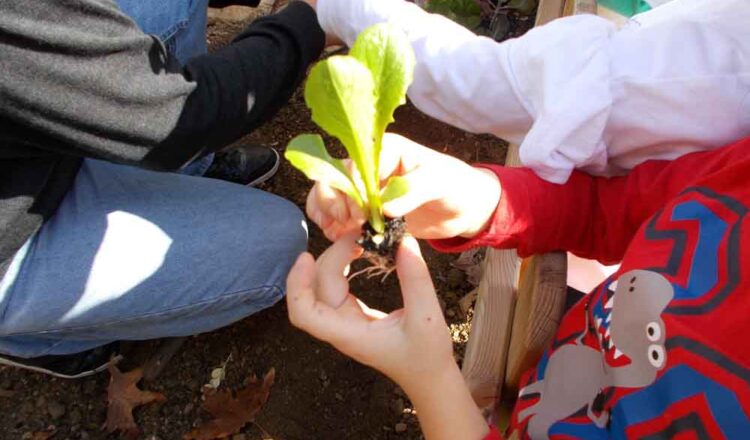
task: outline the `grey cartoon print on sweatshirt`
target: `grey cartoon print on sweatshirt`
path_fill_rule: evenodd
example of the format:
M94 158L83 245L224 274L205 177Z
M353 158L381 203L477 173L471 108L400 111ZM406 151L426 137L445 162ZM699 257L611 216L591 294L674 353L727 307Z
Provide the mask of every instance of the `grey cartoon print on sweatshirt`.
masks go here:
M660 315L675 295L671 284L660 274L644 270L634 270L625 273L609 286L609 291L602 295L600 307L586 313L586 330L590 314L594 316L593 326L599 339L601 351L581 343L586 331L572 344L562 345L550 355L542 379L520 390L519 397L539 393L541 398L537 402L519 413L517 420L521 421L530 416L527 431L532 439L549 439L548 431L553 424L570 416L586 407L589 418L599 427L605 427L609 416L605 410L597 417L592 409L594 401L601 391L609 387L640 388L654 383L658 372L666 366L666 352L664 344L667 333ZM607 359L617 360L621 365L623 355L630 362L625 365L611 366Z

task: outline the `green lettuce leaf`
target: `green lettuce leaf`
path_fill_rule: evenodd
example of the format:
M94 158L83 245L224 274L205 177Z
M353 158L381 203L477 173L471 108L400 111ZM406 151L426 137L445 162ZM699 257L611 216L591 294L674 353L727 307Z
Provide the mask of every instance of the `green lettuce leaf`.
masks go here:
M347 169L341 160L331 157L325 148L322 138L318 135L305 134L295 137L288 145L285 152L285 158L295 167L304 173L309 179L324 183L343 192L351 197L360 207L364 207L364 203L360 194L350 177Z
M364 184L366 193L366 203L373 228L379 231L384 228L379 195L379 184L377 167L379 156L374 147L373 130L375 115L373 77L367 67L356 59L349 56L333 56L315 65L311 71L305 87L305 100L312 113L312 119L324 130L341 141L355 164Z
M408 192L409 188L408 181L404 177L398 176L393 176L388 179L386 186L383 189L381 193L381 200L383 204L398 198L404 195Z
M407 89L412 81L415 64L415 57L408 38L404 32L389 23L382 23L369 27L359 34L349 54L364 64L371 73L374 83L375 115L373 131L375 146L376 171L379 171L379 161L382 139L388 125L394 121L393 115L397 107L405 103Z
M319 136L297 137L289 144L286 157L311 179L325 182L348 194L367 211L369 224L378 232L384 232L384 220L381 197L391 200L404 194L407 187L402 179L391 179L381 193L379 174L379 162L383 136L396 108L405 102L406 90L412 80L415 58L406 34L389 24L380 24L368 28L359 35L348 56L333 56L315 65L311 70L306 83L304 95L307 106L311 109L313 122L343 143L357 170L349 173L338 160L329 157Z

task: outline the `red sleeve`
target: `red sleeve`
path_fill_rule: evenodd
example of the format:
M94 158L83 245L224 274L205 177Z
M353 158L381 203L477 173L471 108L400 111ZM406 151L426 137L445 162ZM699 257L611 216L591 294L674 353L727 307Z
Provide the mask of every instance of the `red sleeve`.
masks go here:
M431 241L432 246L441 251L458 252L477 246L490 246L498 248L516 248L521 257L558 250L568 251L585 258L597 259L605 263L620 261L632 237L641 225L669 200L687 188L709 181L722 184L747 176L750 163L750 138L717 150L689 154L673 161L649 161L638 166L627 176L611 178L594 177L576 170L566 184L559 185L543 181L527 168L508 168L496 165L480 164L496 173L501 183L502 192L499 204L488 228L472 239L455 238Z
M486 437L485 436L483 440L503 440L502 436L500 434L498 429L494 426L490 425L490 431Z

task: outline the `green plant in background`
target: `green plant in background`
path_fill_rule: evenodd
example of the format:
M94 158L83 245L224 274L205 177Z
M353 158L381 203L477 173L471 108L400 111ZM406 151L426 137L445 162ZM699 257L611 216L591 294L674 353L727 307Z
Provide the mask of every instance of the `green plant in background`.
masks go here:
M525 18L522 23L526 22L535 11L537 7L538 0L412 0L429 12L442 15L454 21L479 35L488 36L498 41L502 41L509 37L511 30L523 29L523 25L514 24L521 18ZM626 1L624 0L609 0L613 1Z
M369 27L358 36L348 55L333 56L316 64L312 69L305 85L304 95L307 106L311 109L313 121L325 131L343 144L353 162L356 172L350 172L341 160L330 157L320 135L306 134L295 137L287 146L285 157L310 179L325 183L349 195L367 214L370 226L379 234L385 233L385 220L382 210L383 203L405 194L408 189L405 179L391 176L384 188L380 187L379 162L383 136L396 108L405 103L406 91L413 78L415 59L409 40L403 32L386 23Z
M478 3L474 0L428 0L425 6L425 10L432 13L436 13L442 15L471 30L475 30L481 24L482 18L482 11Z

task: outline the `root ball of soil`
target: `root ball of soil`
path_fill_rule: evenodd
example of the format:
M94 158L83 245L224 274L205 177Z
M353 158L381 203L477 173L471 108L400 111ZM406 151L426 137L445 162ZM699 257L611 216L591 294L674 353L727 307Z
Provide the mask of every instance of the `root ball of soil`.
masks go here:
M406 220L402 217L385 220L385 231L381 234L374 230L369 223L365 223L362 227L362 235L357 242L365 251L382 257L388 261L390 265L394 264L397 249L406 231Z

